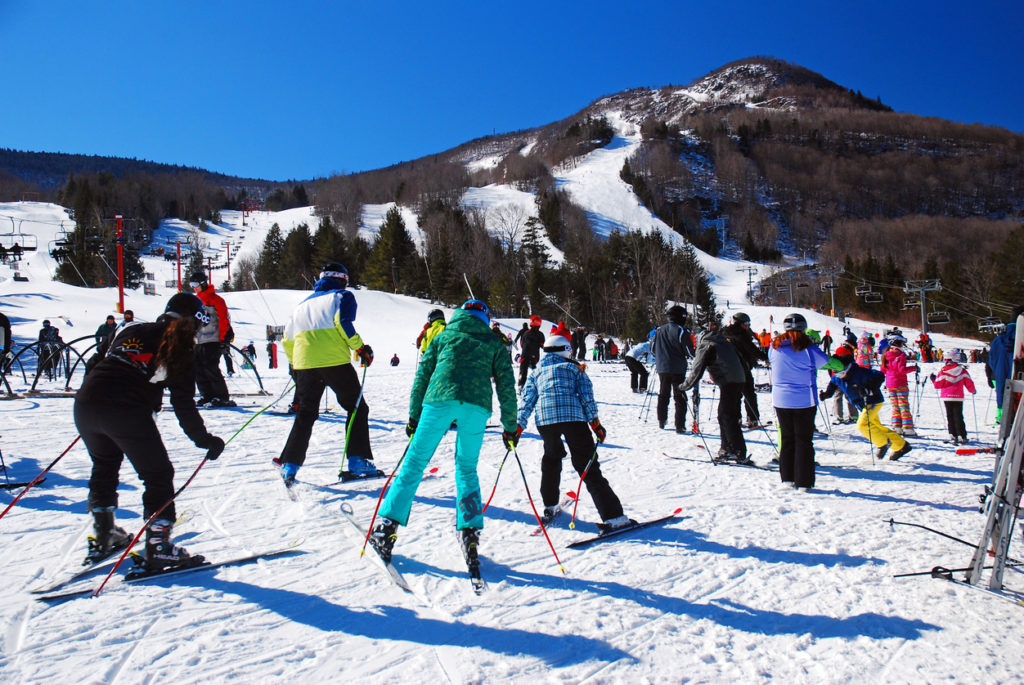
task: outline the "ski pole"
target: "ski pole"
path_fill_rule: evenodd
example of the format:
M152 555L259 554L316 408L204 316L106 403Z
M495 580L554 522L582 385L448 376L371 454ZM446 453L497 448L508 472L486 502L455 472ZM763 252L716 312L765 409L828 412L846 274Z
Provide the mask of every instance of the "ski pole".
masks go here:
M595 450L587 465L580 476L580 480L577 487L572 516L569 525L570 530L575 528L575 519L579 501L579 493L582 492L582 486L587 475L592 465L596 462L598 454L597 447L595 447Z
M864 418L867 429L869 444L869 450L872 461L872 465L876 466L875 453L871 425L871 419L868 406L865 401L865 408L860 411L864 412ZM859 416L858 421L859 423Z
M978 438L980 434L978 428L978 422L976 406L975 401L975 393L971 393L972 409L973 416L974 420L975 432L975 439L979 439Z
M511 450L507 450L499 466L494 485L488 499L483 508L483 512L486 512L495 494L502 470Z
M81 439L81 435L78 435L71 444L24 488L0 514L1 520L8 512L32 487L40 482L44 477L74 446Z
M382 502L383 497L389 485L401 466L405 459L412 441L411 436L404 451L393 470L389 476L381 490L369 525L367 529L367 533L362 547L360 551L360 556L364 556L366 546L368 543L369 538L372 533L375 520Z
M826 406L824 402L818 402L817 404L819 413L825 421L826 429L830 439L833 449L834 456L838 457L838 452L834 440L833 433L831 427L831 420Z
M2 450L0 450L0 469L2 469L4 475L5 483L9 486L10 481L7 468L5 463L3 459Z
M345 466L345 460L348 455L348 449L351 431L355 421L355 415L358 411L365 387L365 378L369 365L363 366L363 373L360 382L360 390L353 410L348 414L345 440L342 458L342 462L339 467L339 478L341 472Z
M565 574L565 570L549 537L545 526L534 504L532 497L521 461L514 446L512 446L511 451L517 462L524 484L529 502L541 529L559 567L563 574Z

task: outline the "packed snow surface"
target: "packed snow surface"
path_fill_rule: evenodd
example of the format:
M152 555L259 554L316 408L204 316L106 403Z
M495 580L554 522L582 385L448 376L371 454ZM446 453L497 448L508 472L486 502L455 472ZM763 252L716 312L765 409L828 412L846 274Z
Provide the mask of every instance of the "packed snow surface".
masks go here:
M602 469L632 518L647 519L679 512L673 521L576 552L565 545L596 533L597 512L584 492L573 530L564 515L548 531L565 573L536 528L542 444L531 422L518 448L526 482L512 456L505 462L499 427L489 428L478 466L484 498L496 487L482 536L482 570L490 588L481 596L473 595L454 533L453 432L442 441L419 490L408 527L399 530L395 563L416 592L402 593L360 549L362 541L339 511L344 502L368 525L384 481L335 485L345 438L345 416L332 395L326 397L310 446L298 502L290 501L271 462L283 446L292 418L259 410L280 397L289 402L287 367L268 369L265 326L283 324L307 291L226 292L238 346L254 340L264 396L253 372L240 370L228 383L240 407L202 413L211 431L231 441L221 459L206 464L179 498L178 544L216 560L299 541L300 554L129 586L113 581L100 596L43 604L27 592L84 557L89 520L86 509L90 459L79 443L0 522L5 582L0 590L0 678L5 682L322 682L342 675L374 682L841 682L1021 681L1024 677L1017 630L1021 610L999 598L923 576L897 579L894 574L966 565L972 549L924 530L887 524L890 518L929 526L975 543L983 530L977 497L992 476L992 455L957 456L946 439L944 409L930 384L911 387L920 438L910 438L914 450L900 461L874 462L867 441L850 425L831 425L832 402L820 408L816 487L809 494L781 487L776 472L710 464L705 447L718 448L715 386L702 384L699 435L660 430L647 396L630 393L628 372L620 363L587 364L608 440L599 450ZM408 398L418 360L413 343L433 303L359 289L357 329L377 355L364 377L374 458L389 473L404 454ZM91 335L117 301L116 289L80 289L49 280L54 265L42 248L19 267L30 280L18 283L0 271L0 309L12 319L18 348L35 340L42 318L51 318L66 341ZM76 439L71 398L54 396L65 384L42 380L42 394L0 401L0 446L11 480L31 480ZM756 330L778 328L788 309L745 306L745 263L703 257L726 315L747 311ZM257 252L271 223L316 225L307 208L277 215L227 213L208 238L238 242L240 255ZM995 442L993 397L979 364L969 365L979 393L964 404L968 430L976 444ZM125 304L142 320L154 320L163 309L177 265L147 256L159 296L129 290ZM45 244L68 218L53 205L0 204L0 217L15 216ZM182 485L202 457L166 409L156 417ZM141 485L127 463L121 471L119 523L133 533L141 526ZM772 427L745 433L752 459L765 465L776 455ZM591 213L625 222L633 206L593 203ZM806 310L811 326L837 337L841 322ZM564 178L573 193L588 197L581 167ZM981 343L933 335L938 347L979 348ZM578 490L578 478L566 463L561 490ZM593 163L621 167L614 145ZM628 199L628 189L605 177L606 192ZM770 394L758 394L762 418L772 419ZM854 332L883 330L879 323L854 321ZM1006 573L1007 587L1024 588L1019 571ZM164 222L164 242L186 228ZM18 490L0 492L5 507ZM501 320L517 330L522 320ZM927 364L922 379L940 366Z

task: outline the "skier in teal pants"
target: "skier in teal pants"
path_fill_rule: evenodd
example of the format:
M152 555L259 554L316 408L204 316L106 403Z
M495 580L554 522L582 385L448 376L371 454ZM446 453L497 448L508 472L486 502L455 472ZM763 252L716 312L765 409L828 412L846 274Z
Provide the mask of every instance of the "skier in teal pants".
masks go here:
M443 437L454 421L457 426L455 454L457 501L457 527L466 556L475 558L479 532L483 525L483 506L477 473L477 465L487 420L491 414L492 400L491 381L493 377L499 401L504 443L510 450L518 440L516 418L517 406L515 381L504 345L489 327L490 310L480 300L468 300L455 312L446 328L429 345L419 364L411 393L409 422L406 429L411 438L404 461L380 508L381 520L370 535L370 543L385 561L389 561L398 525L407 525L413 500L425 469Z

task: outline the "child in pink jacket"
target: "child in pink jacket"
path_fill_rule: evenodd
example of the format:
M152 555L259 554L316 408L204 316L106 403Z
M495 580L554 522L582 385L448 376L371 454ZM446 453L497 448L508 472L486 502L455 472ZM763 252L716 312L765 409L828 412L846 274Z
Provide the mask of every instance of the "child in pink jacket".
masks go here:
M916 436L912 413L909 402L909 393L908 372L915 372L919 370L917 366L909 364L904 348L907 339L896 332L887 336L889 344L882 356L880 370L884 372L886 379L886 386L892 405L892 414L891 419L892 429L903 436Z
M963 414L964 391L965 387L972 395L976 393L975 386L970 376L968 369L963 365L966 361L966 356L960 349L954 349L945 355L945 364L938 375L932 373L931 378L935 387L940 391L940 396L945 405L948 429L954 445L967 444L968 440Z

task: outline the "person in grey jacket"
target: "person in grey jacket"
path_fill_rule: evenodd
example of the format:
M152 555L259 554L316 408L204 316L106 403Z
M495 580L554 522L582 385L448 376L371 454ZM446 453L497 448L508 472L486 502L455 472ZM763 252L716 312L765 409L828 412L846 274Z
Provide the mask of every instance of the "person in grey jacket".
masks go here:
M700 336L693 365L680 389L683 393L698 383L707 369L722 394L718 409L718 419L721 437L721 447L718 453L719 460L736 462L742 464L753 463L746 457L746 447L740 422L741 403L746 372L739 354L733 345L720 331L705 331Z
M675 429L677 433L686 433L686 422L687 400L680 387L687 370L688 358L693 356L694 350L690 333L685 327L687 314L684 308L678 305L672 305L666 311L667 322L656 329L650 349L655 358L655 366L659 379L659 391L657 405L657 416L660 428L664 428L667 422L669 397L675 402Z

